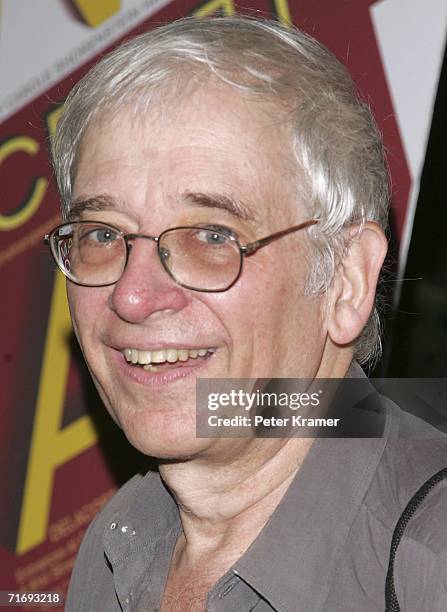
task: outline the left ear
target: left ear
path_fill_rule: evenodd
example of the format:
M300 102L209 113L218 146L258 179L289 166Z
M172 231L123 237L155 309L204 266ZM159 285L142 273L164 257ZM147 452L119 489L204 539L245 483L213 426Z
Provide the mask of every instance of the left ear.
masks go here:
M381 228L373 222L368 222L362 227L354 226L349 229L349 242L348 247L335 273L332 285L328 293L328 333L333 342L338 345L347 345L359 336L366 324L374 304L376 288L379 275L387 250L387 240Z

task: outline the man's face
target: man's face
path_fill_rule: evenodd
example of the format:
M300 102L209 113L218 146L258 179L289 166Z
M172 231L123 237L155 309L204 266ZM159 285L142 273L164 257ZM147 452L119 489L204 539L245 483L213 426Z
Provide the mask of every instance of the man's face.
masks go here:
M241 278L224 293L202 293L178 287L163 269L152 241L136 239L123 277L112 287L88 288L68 283L68 294L75 330L97 387L110 413L123 429L132 444L146 454L159 457L194 456L207 451L217 440L195 438L195 377L230 378L313 377L323 368L326 340L322 298L304 296L308 270L309 240L305 232L294 233L271 244L245 260ZM271 109L261 108L258 103L222 86L197 92L178 108L169 107L133 120L131 111L121 113L115 120L94 125L84 137L74 188L74 202L97 199L99 210L83 210L79 218L100 220L117 226L125 232L157 236L166 228L188 225L221 225L233 229L242 245L310 218L303 205L296 200L290 139L286 123ZM175 349L208 351L203 356L188 352L188 360L162 364L153 371L127 362L125 349L144 351ZM236 212L228 203L237 202Z

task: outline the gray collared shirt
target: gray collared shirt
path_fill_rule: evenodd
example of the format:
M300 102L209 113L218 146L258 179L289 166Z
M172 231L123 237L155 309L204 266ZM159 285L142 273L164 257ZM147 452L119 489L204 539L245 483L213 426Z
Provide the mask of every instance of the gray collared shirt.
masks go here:
M403 412L386 399L383 435L379 438L347 439L317 439L288 491L264 528L246 552L216 584L208 596L206 609L213 612L364 612L383 611L385 579L393 529L405 505L421 484L435 472L447 465L447 438L431 427ZM181 528L177 506L155 471L144 476L138 475L123 486L90 525L81 547L72 576L66 607L66 612L151 612L159 609L173 549ZM410 522L396 556L395 575L396 590L401 609L406 612L445 612L447 607L447 487L444 481L435 488Z

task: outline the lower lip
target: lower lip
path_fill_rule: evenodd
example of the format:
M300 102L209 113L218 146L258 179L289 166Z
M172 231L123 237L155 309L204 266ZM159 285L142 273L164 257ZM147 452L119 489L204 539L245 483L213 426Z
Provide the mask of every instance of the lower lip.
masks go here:
M153 372L145 370L140 366L133 365L128 363L120 351L114 350L114 357L118 366L125 376L134 382L157 389L162 388L175 382L193 376L197 376L198 372L208 365L210 361L213 357L214 353L209 353L203 358L198 357L194 362L192 358L188 360L191 364L184 361L185 365L174 367L157 372Z

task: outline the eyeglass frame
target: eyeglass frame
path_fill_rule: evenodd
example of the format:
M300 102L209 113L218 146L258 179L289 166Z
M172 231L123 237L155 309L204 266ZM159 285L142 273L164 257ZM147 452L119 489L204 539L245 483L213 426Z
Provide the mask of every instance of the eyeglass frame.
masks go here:
M242 273L244 258L253 254L262 248L275 241L292 233L319 223L320 219L312 219L273 233L242 246L235 235L224 235L233 241L238 248L240 255L240 263L238 272L235 278L229 285L222 289L199 289L180 282L176 279L164 262L160 248L160 241L165 234L178 230L208 230L223 233L205 226L178 226L166 229L157 236L153 236L137 233L125 233L115 225L95 220L78 220L68 221L53 228L49 233L44 236L43 241L50 249L51 254L56 264L60 270L70 281L79 286L90 287L103 287L113 285L119 281L127 266L132 245L131 241L140 238L156 242L158 258L163 268L177 285L190 290L206 293L221 293L230 289L239 279ZM93 285L79 282L70 277L69 271L62 267L54 251L52 237L59 229L73 223L82 224L94 224L111 228L123 238L126 248L126 256L121 275L115 281L102 284Z

